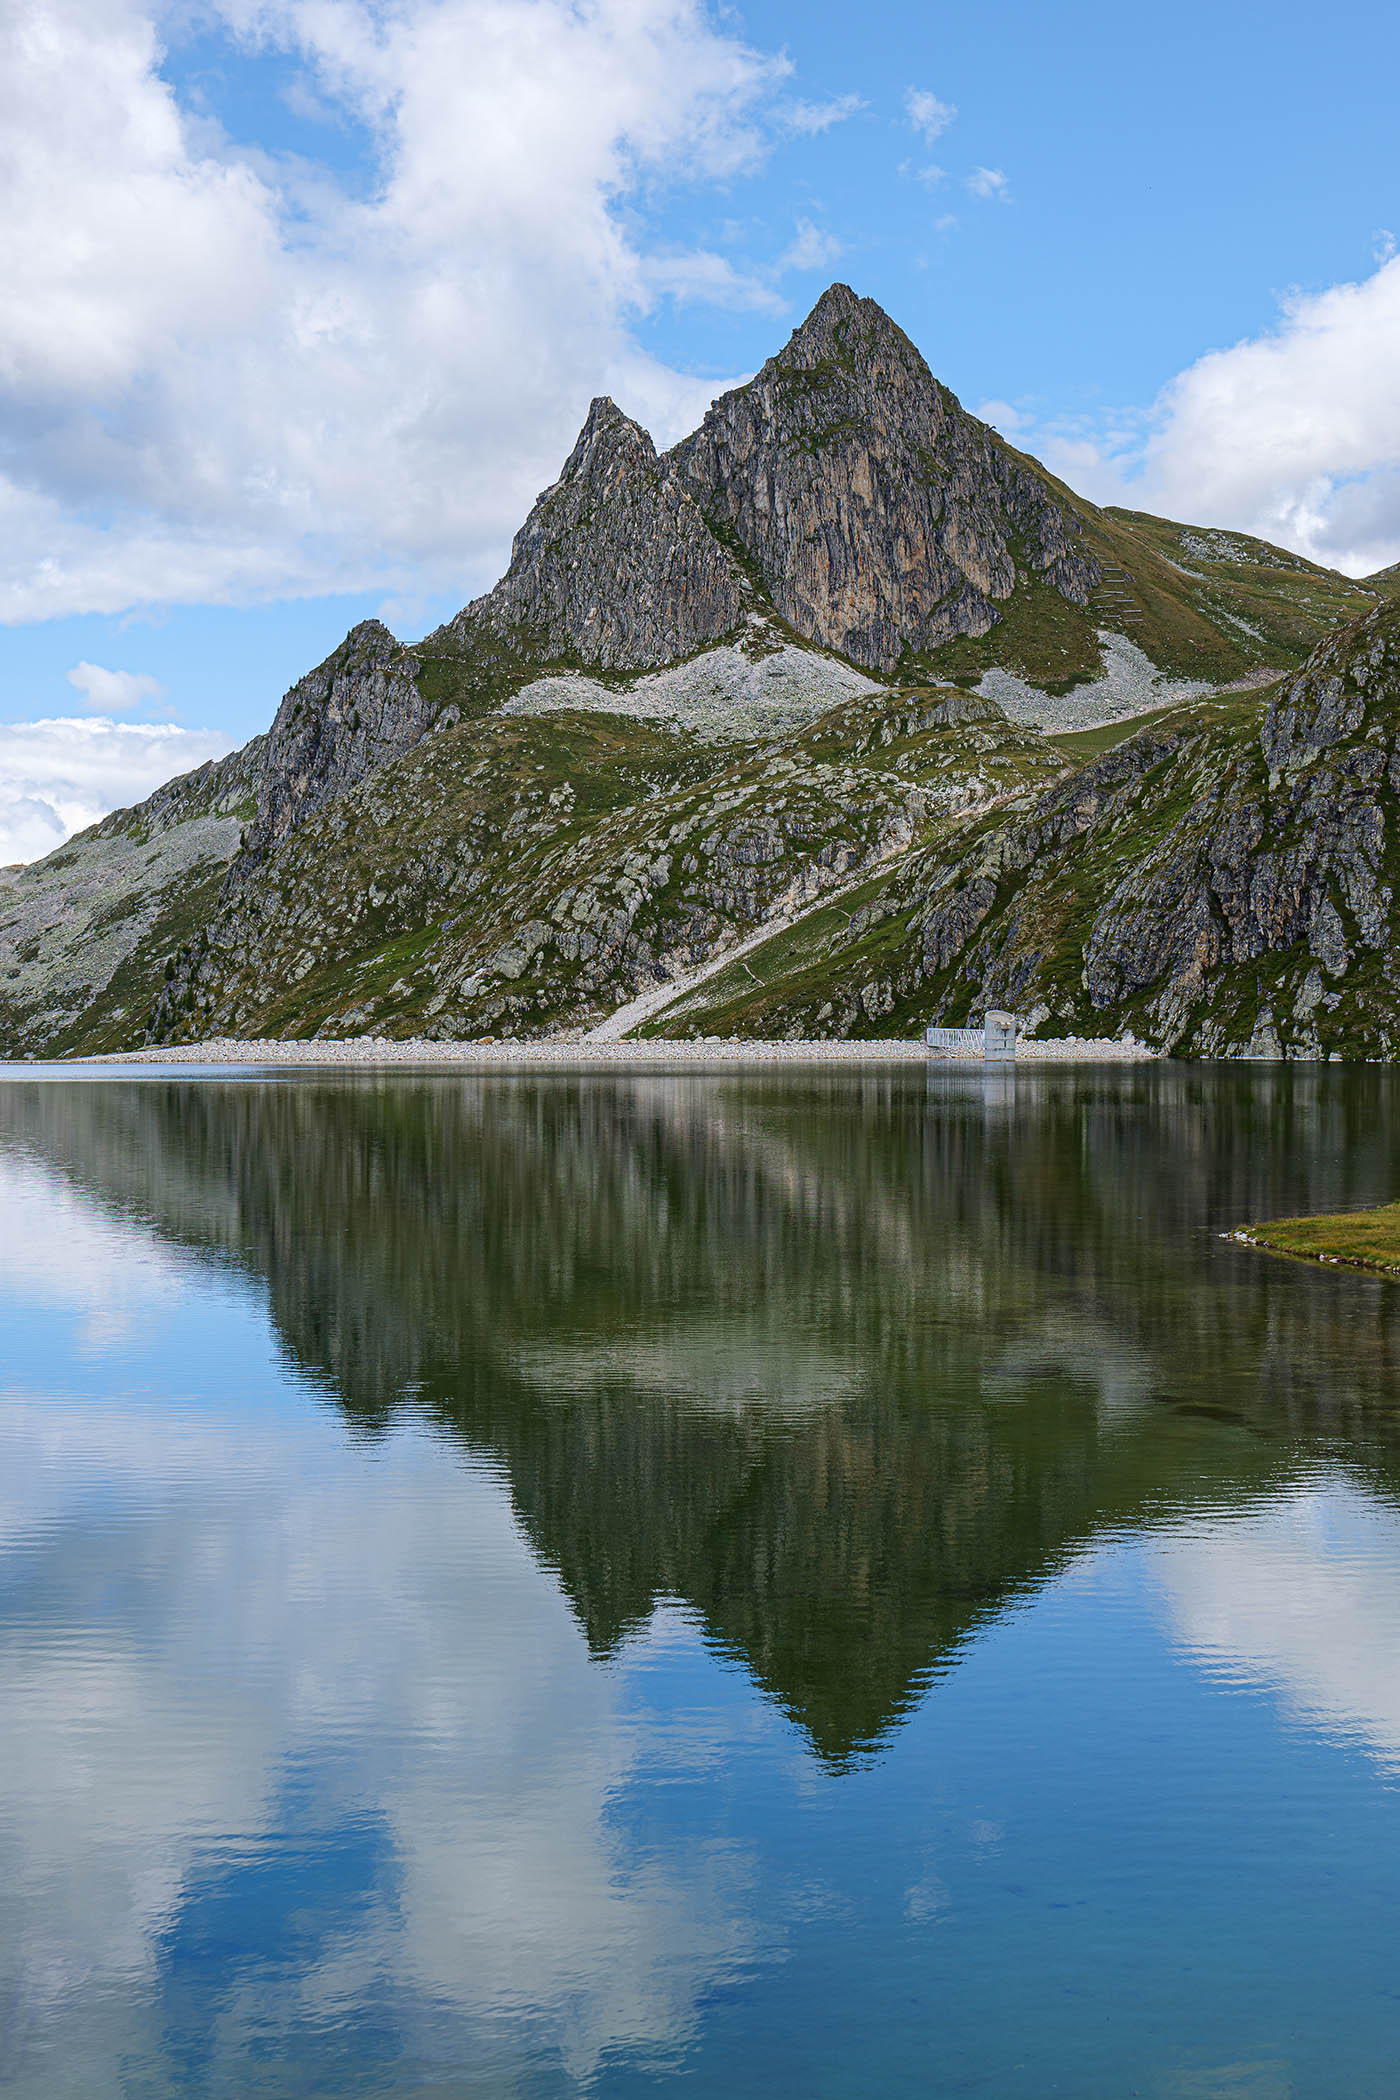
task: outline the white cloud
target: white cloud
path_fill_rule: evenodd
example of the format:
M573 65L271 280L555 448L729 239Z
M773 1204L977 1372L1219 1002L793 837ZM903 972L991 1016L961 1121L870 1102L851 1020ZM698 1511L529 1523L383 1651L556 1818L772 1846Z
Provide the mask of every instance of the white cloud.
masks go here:
M25 619L150 602L231 601L333 589L413 587L465 595L490 580L511 532L561 461L593 392L674 394L657 437L672 437L693 414L697 383L638 352L628 324L671 288L696 296L708 264L649 271L636 206L657 181L722 182L757 164L786 61L756 53L689 0L210 0L203 19L247 45L291 60L298 82L368 145L369 181L235 147L208 118L184 111L160 71L168 0L28 0L0 13L0 266L7 292L1 315L0 619Z
M1400 556L1400 264L1400 257L1384 263L1366 280L1288 299L1276 330L1202 358L1176 379L1162 397L1160 425L1145 449L1144 478L1155 500L1174 514L1245 527L1359 574Z
M1273 330L1200 358L1165 388L1143 430L1057 434L1044 446L1045 458L1090 496L1192 521L1250 531L1354 575L1366 574L1400 557L1400 261L1387 259L1366 279L1288 298Z
M124 1341L183 1296L183 1266L153 1231L124 1218L115 1219L75 1192L66 1181L22 1156L0 1154L0 1291L11 1299L12 1310L74 1313L81 1320L80 1345L93 1350ZM29 1500L8 1468L0 1470L0 1556L16 1538L41 1532L45 1514Z
M712 251L690 251L681 255L648 258L644 268L648 285L683 304L702 301L709 305L738 310L782 311L784 302L768 281L752 272L740 270L727 258ZM712 383L706 390L701 412L715 392Z
M833 264L843 254L843 245L837 237L815 225L810 219L798 220L794 239L779 260L777 267L780 272L818 270Z
M146 702L161 699L165 689L152 675L107 669L83 660L66 673L68 682L83 694L87 706L95 712L106 714L125 711Z
M935 163L928 163L915 170L916 179L929 187L936 187L947 179L947 170Z
M848 93L819 104L800 100L787 104L781 113L782 120L788 129L801 135L821 134L866 106L863 98L855 93Z
M112 809L137 803L162 783L232 749L231 740L220 731L184 729L171 724L118 723L104 718L61 718L0 726L0 865L37 859Z
M957 106L942 101L931 92L910 87L905 96L905 112L911 124L930 145L944 132L957 116Z
M980 403L975 412L978 417L1003 433L1009 435L1025 428L1029 419L1021 412L1005 401L992 399Z
M979 198L1006 201L1009 195L1008 179L1003 171L979 166L966 179L965 186L972 195Z

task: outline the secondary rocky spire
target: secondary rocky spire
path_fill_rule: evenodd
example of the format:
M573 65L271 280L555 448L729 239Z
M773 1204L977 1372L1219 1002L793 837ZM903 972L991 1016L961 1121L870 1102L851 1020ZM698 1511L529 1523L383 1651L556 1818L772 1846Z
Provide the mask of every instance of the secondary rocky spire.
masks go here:
M558 480L542 493L515 539L509 570L492 592L468 606L446 630L462 642L483 632L528 649L543 660L560 659L608 669L637 668L676 660L737 627L751 592L741 567L710 531L700 510L669 461L659 461L650 436L605 396L596 398Z

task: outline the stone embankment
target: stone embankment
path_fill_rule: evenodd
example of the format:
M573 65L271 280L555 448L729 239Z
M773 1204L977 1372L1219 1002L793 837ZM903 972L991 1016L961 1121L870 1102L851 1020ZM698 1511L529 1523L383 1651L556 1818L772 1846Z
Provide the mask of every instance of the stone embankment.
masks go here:
M359 1038L340 1040L230 1040L157 1047L71 1062L84 1066L137 1064L277 1066L412 1064L550 1065L759 1063L884 1062L982 1064L981 1054L931 1056L922 1042L898 1039L788 1041L714 1037L696 1040L603 1041L556 1037L536 1040L483 1041ZM1066 1039L1019 1042L1016 1063L1134 1061L1159 1057L1161 1053L1132 1039Z

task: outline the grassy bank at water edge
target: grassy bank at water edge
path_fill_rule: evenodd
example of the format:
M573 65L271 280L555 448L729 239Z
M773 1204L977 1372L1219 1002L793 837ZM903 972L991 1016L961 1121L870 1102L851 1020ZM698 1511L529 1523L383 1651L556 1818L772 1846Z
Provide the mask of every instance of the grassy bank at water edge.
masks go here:
M1277 1220L1240 1229L1228 1237L1272 1251L1315 1260L1400 1273L1400 1201L1363 1211Z

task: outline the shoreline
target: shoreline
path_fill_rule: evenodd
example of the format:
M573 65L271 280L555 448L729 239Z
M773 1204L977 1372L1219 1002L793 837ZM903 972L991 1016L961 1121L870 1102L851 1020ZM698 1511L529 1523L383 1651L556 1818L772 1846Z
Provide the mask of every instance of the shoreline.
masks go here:
M223 1039L60 1060L34 1060L50 1066L211 1065L285 1067L320 1065L447 1065L510 1066L759 1063L871 1062L979 1066L989 1063L978 1054L931 1053L919 1039L826 1040L772 1040L745 1038L603 1041L575 1037L489 1041L358 1037L346 1039ZM1015 1063L1160 1061L1164 1054L1130 1039L1059 1039L1019 1042Z
M1375 1275L1400 1276L1400 1203L1391 1203L1353 1212L1329 1213L1276 1220L1224 1232L1220 1238L1279 1256L1330 1266L1344 1266Z

